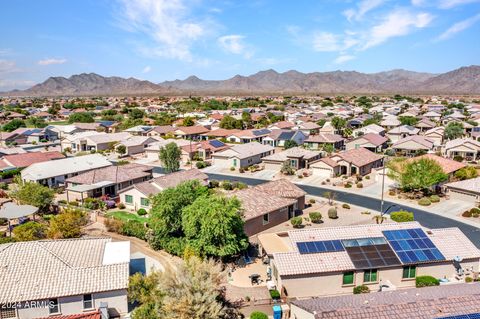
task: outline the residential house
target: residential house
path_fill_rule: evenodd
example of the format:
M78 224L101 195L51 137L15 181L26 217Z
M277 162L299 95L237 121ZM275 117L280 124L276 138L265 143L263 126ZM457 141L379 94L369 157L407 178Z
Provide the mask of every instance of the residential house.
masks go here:
M218 140L208 140L181 146L182 156L182 161L187 162L193 160L207 160L211 159L212 154L228 149L230 146Z
M132 136L120 141L119 143L115 145L115 149L116 148L121 145L125 146L126 151L124 155L133 155L137 154L144 153L145 149L151 144L157 142L157 139L152 137L140 135L134 135L136 136Z
M267 127L271 130L290 130L294 128L295 126L295 124L291 122L285 121L282 121L271 124L270 126Z
M326 122L319 130L319 134L323 134L321 133L328 134L332 134L332 135L337 133L337 130L332 126L331 122Z
M29 166L21 171L21 176L22 180L26 181L39 183L46 186L53 187L63 185L68 178L95 169L110 166L113 164L100 154L90 154L83 156L73 157L51 161L36 163Z
M226 140L228 136L230 136L233 134L238 133L242 130L230 129L223 129L219 128L217 129L213 129L210 131L206 133L202 134L202 139L224 139Z
M469 203L476 206L480 204L480 177L470 179L448 183L444 185L445 192L450 198L458 200Z
M466 283L443 285L431 287L402 289L394 291L391 290L369 294L346 295L294 300L290 303L290 318L299 319L310 319L345 318L351 319L382 318L396 319L411 318L456 318L461 319L474 318L478 313L477 298L480 294L480 286Z
M212 164L218 167L229 168L233 167L236 168L245 168L252 165L261 163L262 158L269 155L274 153L274 147L268 145L264 145L257 142L254 142L246 144L235 145L228 149L220 152L218 152L212 155Z
M276 147L284 147L286 142L289 141L295 142L298 145L302 145L307 137L302 131L286 130L277 129L273 129L267 136L263 138L262 142L264 145L268 145Z
M130 247L130 241L112 242L110 238L85 237L77 239L45 240L7 243L0 245L0 258L2 265L0 271L0 302L0 318L15 318L22 319L45 318L126 318L129 311L128 306L127 291L129 279ZM92 317L79 317L90 313ZM98 315L103 312L103 316Z
M123 130L125 131L123 132L127 132L133 135L147 136L151 136L149 133L155 128L154 126L140 125Z
M69 177L66 181L66 189L67 201L78 200L82 202L86 198L97 198L101 197L116 198L120 191L132 185L152 179L152 173L153 167L134 163L128 163L130 164L115 166L109 166L88 171L75 176Z
M262 162L265 168L273 170L280 171L284 163L288 163L293 169L297 170L309 167L310 163L311 163L320 159L321 155L319 151L314 151L306 149L299 147L294 147L273 154L262 158Z
M308 136L311 135L315 135L319 133L320 127L317 123L313 122L302 122L294 127L293 129L296 130L294 129L301 131L306 135Z
M390 130L397 127L401 125L401 123L397 118L396 116L389 116L381 121L380 126L384 128L386 129L384 130Z
M164 137L168 135L168 134L172 134L172 137L175 131L175 130L174 126L166 125L164 126L154 126L152 130L147 133L148 136L153 136Z
M185 126L183 127L177 127L175 131L174 130L174 135L178 138L180 138L192 140L200 140L202 135L210 131L209 129L203 126Z
M304 145L307 149L319 150L323 149L325 145L331 145L333 150L339 150L343 149L345 140L342 136L337 134L324 133L320 133L317 135L311 135L305 140Z
M391 148L398 154L402 154L404 156L414 156L420 153L426 153L434 149L434 142L425 137L418 135L414 135L412 136L408 136L399 140L392 144Z
M382 167L383 163L383 157L364 148L360 147L360 148L350 150L334 154L327 158L323 158L317 162L313 163L310 165L313 175L328 177L333 177L339 175L345 175L349 176L354 175L358 175L363 176L371 173L372 169Z
M303 209L305 198L305 192L294 184L286 180L275 180L264 184L234 192L229 195L234 196L240 200L242 204L242 216L245 221L244 230L247 236L252 236L266 230L279 224L284 223L295 216L295 209Z
M436 148L441 147L439 146L443 145L444 137L444 131L445 131L444 127L437 127L433 128L424 132L423 135L428 139L433 142Z
M252 129L248 130L242 130L234 133L226 137L226 138L228 142L241 143L245 143L256 142L254 141L261 143L265 137L267 137L271 132L271 130L267 129Z
M421 118L415 126L416 128L420 129L420 132L424 132L432 129L436 127L436 123L435 123L430 120L426 118Z
M421 131L417 128L410 126L406 125L402 125L402 126L397 127L388 131L387 136L393 143L397 142L399 140L404 138L408 136L416 135Z
M360 136L349 141L345 145L347 150L355 149L361 147L365 148L371 151L376 153L381 152L387 147L387 143L388 139L385 137L378 134L372 133L368 133Z
M0 157L0 170L3 171L14 169L21 169L29 166L33 164L37 163L66 158L63 154L57 151L52 151L50 152L36 152L17 154L7 155Z
M446 157L451 158L460 157L466 160L475 160L480 159L480 142L473 139L463 138L459 138L446 142L442 149L442 155Z
M148 210L151 208L150 197L161 192L167 188L175 187L184 182L192 180L198 180L205 186L209 184L208 176L204 173L194 168L195 169L184 170L172 173L143 182L134 184L128 187L123 189L119 192L120 202L124 203L127 209L136 211L141 208Z
M425 113L421 116L435 122L437 122L439 121L441 117L441 113L439 113L435 111L429 111Z
M161 139L149 144L148 146L144 148L145 157L148 159L153 160L159 160L159 155L160 149L161 147L165 147L167 144L172 143L176 144L178 147L182 148L182 147L191 145L195 144L195 142L190 140L176 139Z
M109 133L90 131L85 131L87 132L77 133L72 135L72 136L64 138L61 143L63 151L68 147L72 153L80 152L99 151L113 150L118 143L126 140L132 137L132 135L126 132L113 133Z
M471 276L479 270L480 251L458 228L425 229L417 222L360 225L294 230L278 234L260 234L258 238L261 252L269 257L273 280L276 287L283 295L292 298L322 297L336 295L352 295L354 286L367 285L371 291L392 290L415 287L415 277L426 275L453 280L462 280L467 276ZM370 298L376 298L373 293Z
M370 133L376 134L382 136L386 135L385 134L385 130L383 127L376 124L369 124L369 125L356 129L353 132L353 136L357 137L363 135Z

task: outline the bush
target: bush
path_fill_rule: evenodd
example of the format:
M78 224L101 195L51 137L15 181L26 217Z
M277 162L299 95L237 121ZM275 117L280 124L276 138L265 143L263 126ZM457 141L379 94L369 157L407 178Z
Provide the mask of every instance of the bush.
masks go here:
M363 183L360 183L360 182L356 184L356 187L359 188L363 188Z
M435 278L431 276L420 276L416 277L416 287L418 288L430 286L437 286L440 284L438 279Z
M462 216L465 217L472 217L472 215L471 211L466 211L462 213Z
M316 203L316 200L312 198L310 200L309 198L309 203L312 204Z
M458 162L462 162L463 161L463 157L458 155L454 156L453 160Z
M140 222L133 220L128 220L127 222L123 223L123 225L121 228L121 234L127 236L132 236L140 239L145 240L146 230L145 226Z
M388 194L391 196L395 196L395 191L393 190L389 190Z
M470 283L473 282L473 278L468 276L466 278L465 276L465 281L466 283Z
M480 209L475 207L473 208L469 211L473 214L480 214Z
M342 208L346 209L350 209L350 205L345 203L343 205L342 203Z
M369 180L370 178L370 176L368 175L364 177L366 178L365 179Z
M310 214L309 212L309 217L312 222L315 223L320 223L322 219L322 216L320 212L311 212Z
M290 221L293 227L296 228L300 227L301 226L303 221L302 218L303 217L298 216L296 217L294 217L290 219Z
M252 312L250 316L250 319L268 319L268 315L262 312L256 311L254 312Z
M107 218L105 219L104 220L104 224L108 232L120 233L123 226L123 222L121 220L113 218Z
M430 201L433 203L438 203L440 201L440 197L437 195L434 195L430 196Z
M141 208L137 211L137 213L140 217L141 216L147 215L147 211L145 209Z
M280 292L277 290L270 290L269 292L272 299L277 300L275 299L280 299Z
M353 288L353 293L356 294L369 293L370 291L369 287L365 285L359 285L361 286L357 286Z
M329 207L328 213L328 217L331 219L336 219L338 218L337 211L335 207L331 207L330 209Z
M425 198L421 198L418 202L419 205L423 206L427 206L431 205L431 201L428 198L424 197Z
M0 182L0 189L3 190L8 190L8 184L3 182Z
M235 167L231 166L233 167L230 167L230 171L235 171Z
M235 189L241 190L246 188L248 187L246 183L236 181L232 183L232 188Z
M8 219L4 218L0 218L0 226L4 226L8 224Z
M210 186L211 188L215 188L219 187L220 183L218 180L210 180Z
M199 161L197 162L196 163L196 168L198 169L202 169L208 166L209 165L205 162L203 161Z
M83 206L88 209L94 210L99 209L101 209L105 207L105 203L102 200L93 198L86 198L84 201Z
M233 190L233 186L231 182L229 181L223 181L222 184L222 188L225 190Z
M395 221L396 222L409 222L414 221L414 216L413 212L410 212L402 210L401 211L393 212L390 215L391 220Z
M119 203L118 206L119 209L125 209L125 207L126 207L124 203Z
M244 168L239 168L239 173L244 173L245 172Z
M346 188L351 188L352 186L353 185L349 182L348 182L343 186Z
M79 202L75 201L70 201L68 204L68 205L78 207L79 206Z

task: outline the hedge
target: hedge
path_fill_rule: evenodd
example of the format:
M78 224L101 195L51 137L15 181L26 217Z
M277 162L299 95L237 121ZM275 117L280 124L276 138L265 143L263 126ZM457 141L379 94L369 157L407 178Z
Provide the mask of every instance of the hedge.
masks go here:
M431 276L419 276L417 277L416 278L416 287L418 288L430 286L437 286L440 284L439 280Z

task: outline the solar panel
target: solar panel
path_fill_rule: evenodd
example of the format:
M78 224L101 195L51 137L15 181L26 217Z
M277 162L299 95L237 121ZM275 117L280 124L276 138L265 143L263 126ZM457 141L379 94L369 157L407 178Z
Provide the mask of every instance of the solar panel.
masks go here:
M298 242L297 245L298 250L300 254L317 253L326 252L343 251L344 249L340 240L331 240L327 241L320 241L302 242Z
M473 313L471 314L460 315L456 315L450 316L436 318L439 319L480 319L480 313Z
M269 134L271 131L267 129L261 129L257 130L254 130L252 131L253 135L257 136Z
M445 258L435 245L428 237L422 229L416 228L417 229L397 230L382 231L387 240L402 262L403 263L415 263L432 261L445 260Z
M209 144L216 148L225 146L226 145L222 142L217 140L211 140L210 139Z
M352 262L357 269L373 269L401 265L400 261L391 248L383 238L373 238L371 239L364 239L346 240L342 241L349 256ZM383 239L383 242L379 240Z

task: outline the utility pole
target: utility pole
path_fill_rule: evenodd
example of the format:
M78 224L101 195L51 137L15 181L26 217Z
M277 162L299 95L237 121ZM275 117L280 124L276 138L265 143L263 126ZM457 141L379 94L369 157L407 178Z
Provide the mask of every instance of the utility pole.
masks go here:
M383 164L382 182L381 193L381 201L380 212L382 217L384 214L384 209L383 211L384 203L384 187L385 183L386 165L387 161L385 160L388 158L384 157Z

